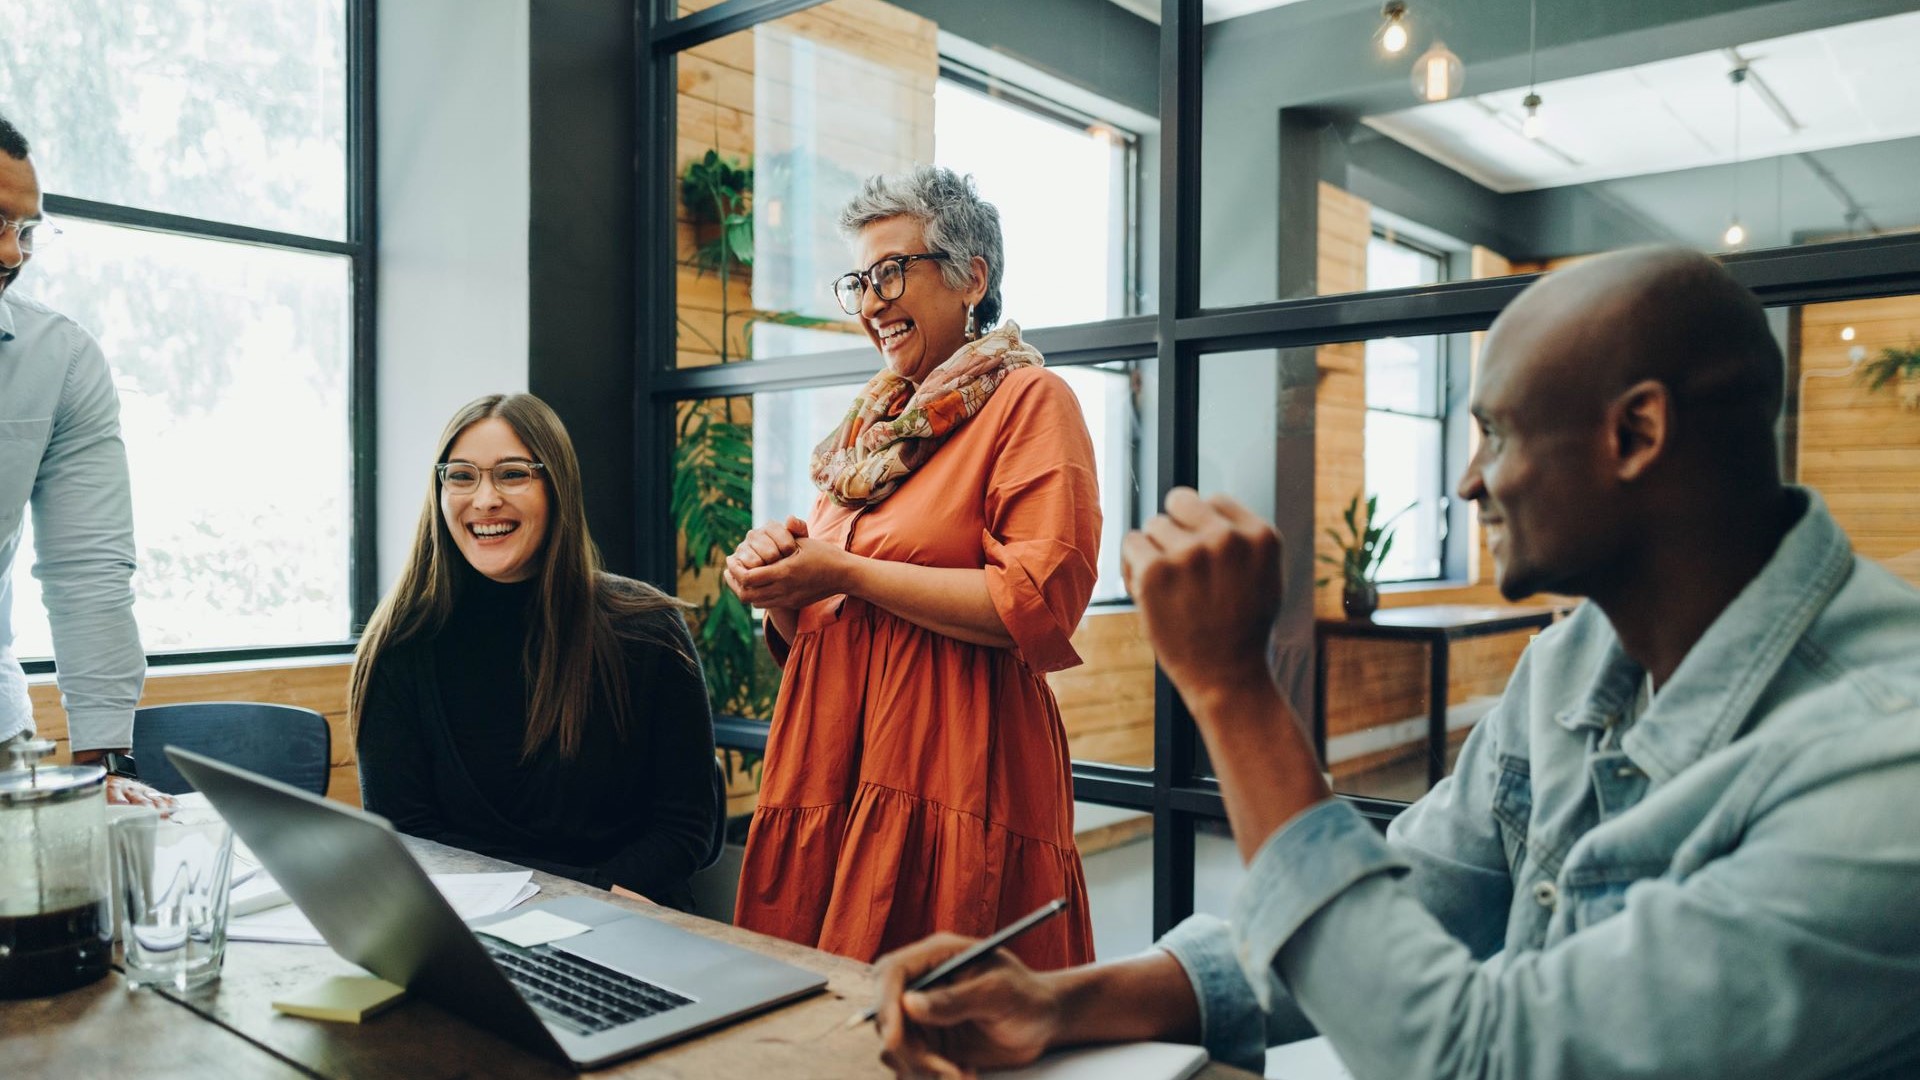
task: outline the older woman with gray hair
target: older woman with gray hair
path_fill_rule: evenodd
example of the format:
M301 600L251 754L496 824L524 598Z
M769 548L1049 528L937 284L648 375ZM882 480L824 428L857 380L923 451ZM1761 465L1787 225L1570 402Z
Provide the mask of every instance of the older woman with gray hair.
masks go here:
M842 308L858 318L885 361L812 457L812 477L821 492L807 521L793 517L755 529L728 560L724 579L744 600L765 611L769 647L784 669L737 901L736 923L865 961L939 930L982 936L1058 896L1068 899L1067 915L1024 935L1010 948L1030 965L1056 969L1092 959L1084 875L1073 840L1070 756L1058 708L1044 674L1081 662L1069 641L1091 597L1101 527L1093 448L1076 398L1010 322L998 327L1003 266L999 214L966 180L943 168L923 167L902 175L870 179L840 216L859 266L833 283Z

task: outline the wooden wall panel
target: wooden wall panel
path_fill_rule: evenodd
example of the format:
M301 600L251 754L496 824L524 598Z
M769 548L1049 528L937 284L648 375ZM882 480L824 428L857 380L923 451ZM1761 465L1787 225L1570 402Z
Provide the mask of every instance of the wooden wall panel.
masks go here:
M1920 584L1920 411L1907 407L1897 386L1870 392L1856 379L1850 353L1857 346L1870 358L1886 347L1909 347L1920 338L1920 297L1908 296L1807 306L1801 310L1798 440L1798 481L1818 490L1860 553L1880 561L1915 584ZM1855 331L1853 341L1842 340L1841 331L1849 326Z
M1050 673L1047 677L1058 701L1073 758L1150 768L1153 758L1154 658L1136 610L1093 611L1084 618L1071 641L1086 663L1078 667Z
M1428 650L1422 643L1334 638L1328 645L1328 738L1356 733L1373 727L1424 718L1427 714ZM1534 631L1524 630L1455 642L1449 652L1448 706L1455 706L1501 694ZM1330 769L1336 779L1426 753L1424 741L1402 743L1390 751L1332 763ZM1465 730L1450 734L1452 742L1464 738Z

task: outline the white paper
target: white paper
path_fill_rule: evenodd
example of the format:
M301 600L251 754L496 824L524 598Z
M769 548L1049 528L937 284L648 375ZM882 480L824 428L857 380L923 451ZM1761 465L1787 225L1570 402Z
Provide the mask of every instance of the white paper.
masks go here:
M1271 1048L1267 1051L1265 1076L1281 1080L1351 1080L1352 1075L1325 1037L1317 1037Z
M1186 1080L1205 1066L1209 1059L1204 1049L1198 1046L1157 1042L1140 1042L1077 1049L1050 1054L1029 1066L984 1074L1005 1080Z
M204 793L197 791L193 791L172 796L177 807L196 809L211 809L211 802Z
M507 911L538 892L538 887L531 883L531 871L497 873L429 875L432 881L463 921ZM258 941L321 945L325 941L304 914L295 905L288 904L228 921L229 941Z
M243 882L235 885L230 894L229 907L230 920L236 919L290 903L289 898L269 874L261 872L251 876Z
M475 929L479 932L524 948L529 948L572 937L588 931L592 927L540 910L534 910L506 920Z

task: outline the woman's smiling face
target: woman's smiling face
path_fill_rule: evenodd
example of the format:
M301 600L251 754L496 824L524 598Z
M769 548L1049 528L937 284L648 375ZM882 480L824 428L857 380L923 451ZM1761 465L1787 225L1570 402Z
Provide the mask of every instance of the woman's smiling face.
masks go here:
M979 283L962 292L948 285L938 260L917 260L905 267L905 287L899 298L883 301L870 286L863 291L860 315L862 325L894 373L916 384L965 343L968 306L977 303L984 292L984 272L973 275ZM856 264L863 270L890 256L929 253L921 224L911 216L899 215L870 223L860 231L855 247Z
M495 416L475 422L458 435L448 452L448 463L462 462L481 469L477 488L467 493L454 492L441 483L440 502L443 517L458 549L478 572L492 580L504 583L527 581L538 572L548 527L550 497L545 480L537 469L530 485L510 494L499 491L492 472L504 462L533 462L534 456L507 421Z

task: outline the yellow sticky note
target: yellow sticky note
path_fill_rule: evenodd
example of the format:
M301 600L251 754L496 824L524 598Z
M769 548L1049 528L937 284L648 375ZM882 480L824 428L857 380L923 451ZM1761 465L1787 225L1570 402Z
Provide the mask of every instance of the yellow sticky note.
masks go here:
M311 985L271 1004L274 1009L287 1015L327 1021L357 1023L403 1000L406 992L402 988L372 976L333 976Z

